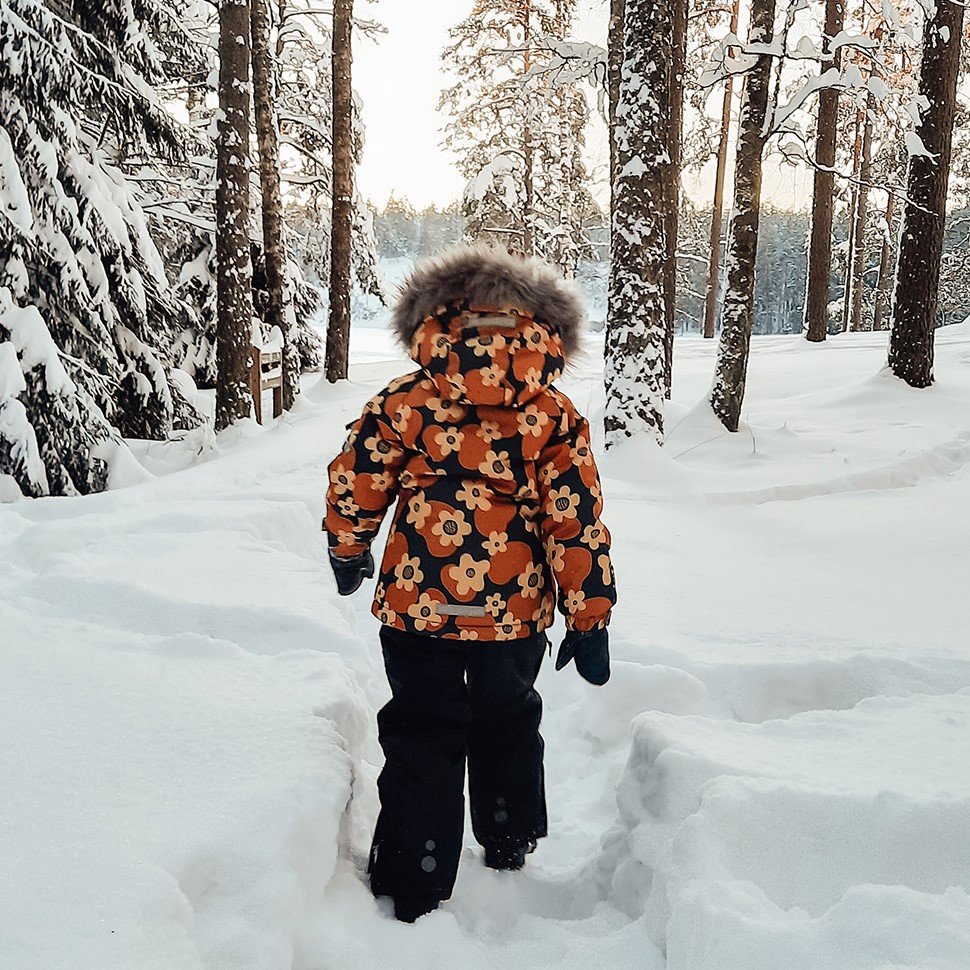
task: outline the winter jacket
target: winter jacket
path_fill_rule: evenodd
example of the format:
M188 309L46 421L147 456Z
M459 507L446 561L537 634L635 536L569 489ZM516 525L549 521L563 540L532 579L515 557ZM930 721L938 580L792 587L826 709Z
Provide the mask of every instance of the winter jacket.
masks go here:
M525 638L552 624L556 599L570 629L587 630L607 625L615 598L609 532L601 520L602 498L587 422L554 383L578 341L583 312L573 291L546 266L485 247L463 247L418 267L405 284L393 316L394 331L421 369L393 381L366 405L361 418L352 425L344 450L330 465L325 526L332 553L346 559L368 550L394 498L399 499L382 562L372 611L383 624L402 630L448 638L494 641Z

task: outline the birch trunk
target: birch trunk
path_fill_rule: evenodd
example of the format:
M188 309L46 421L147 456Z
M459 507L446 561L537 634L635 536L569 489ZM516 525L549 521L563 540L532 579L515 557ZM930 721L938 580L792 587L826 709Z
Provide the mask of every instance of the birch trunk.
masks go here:
M703 333L704 338L709 339L714 337L716 324L719 281L725 178L730 132L731 112L734 90L733 75L726 79L722 108L721 125L718 146L710 238L710 249L707 279ZM737 33L739 14L739 0L735 0L733 8L730 29L732 35Z
M295 340L295 321L287 279L287 260L284 236L281 188L278 120L275 112L276 89L276 69L270 49L270 20L268 0L252 0L252 55L254 100L262 201L261 207L264 257L268 299L265 323L270 327L277 326L284 336L282 378L282 405L285 410L291 408L299 390L300 362Z
M766 139L771 69L771 57L762 53L753 68L748 72L742 102L735 172L733 212L729 228L726 264L727 283L722 313L722 325L710 402L715 413L729 431L738 431L744 395L754 316L755 276L760 218L763 151ZM751 11L750 41L752 45L769 45L772 39L776 0L754 0Z
M333 173L329 313L325 368L327 380L333 383L348 377L351 306L353 168L352 124L353 106L352 79L352 38L353 0L335 0L333 8L332 64L333 120Z
M613 187L612 239L605 369L606 399L605 427L607 448L644 431L662 444L666 318L665 257L667 253L667 223L668 135L670 120L671 0L625 0L624 51L616 113L616 176Z
M908 180L908 198L905 206L896 279L889 361L893 373L914 387L926 387L933 383L934 329L937 310L948 183L965 6L954 0L938 0L924 31L924 44L918 91L925 104L917 131L929 155L911 157Z
M804 322L807 340L814 342L824 341L827 335L832 253L832 234L834 199L834 170L836 154L839 91L833 88L826 88L819 94L810 248ZM845 0L826 0L824 51L831 58L831 40L843 30L845 19ZM840 48L832 59L832 66L840 70L842 57Z
M248 0L221 0L219 11L219 102L220 108L217 132L216 248L217 252L217 341L216 428L221 430L252 414L253 401L249 386L253 318L252 279L249 232L250 64L250 8Z

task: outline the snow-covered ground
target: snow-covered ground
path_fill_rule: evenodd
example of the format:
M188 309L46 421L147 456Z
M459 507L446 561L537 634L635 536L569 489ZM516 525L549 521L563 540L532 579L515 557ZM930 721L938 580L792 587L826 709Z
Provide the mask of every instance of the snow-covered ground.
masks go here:
M336 390L311 381L297 410L264 432L135 448L153 479L100 496L0 505L0 966L14 970L321 970L325 968L598 967L691 970L864 970L970 967L970 610L970 324L938 332L936 387L915 392L881 372L886 334L845 335L816 348L787 336L754 340L745 430L732 437L698 406L713 371L711 343L679 341L666 452L629 446L601 459L620 593L613 632L614 678L604 689L590 688L573 671L542 670L551 834L518 875L485 871L470 836L453 901L413 926L398 925L370 896L362 877L380 758L372 717L387 695L367 587L349 601L337 598L319 535L324 468L364 400L404 366L382 327L354 330L352 381ZM601 345L594 339L564 385L594 420L601 411Z

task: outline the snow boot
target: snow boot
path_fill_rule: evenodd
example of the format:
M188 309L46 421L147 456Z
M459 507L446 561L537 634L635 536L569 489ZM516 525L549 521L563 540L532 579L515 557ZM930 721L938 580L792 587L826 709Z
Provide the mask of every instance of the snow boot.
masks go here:
M485 846L484 855L484 863L486 867L501 871L516 871L523 868L526 855L534 852L537 846L537 841L533 839L525 843L513 844L493 844Z
M439 905L439 900L434 898L393 897L394 911L396 920L407 923L413 923L420 917L436 910Z

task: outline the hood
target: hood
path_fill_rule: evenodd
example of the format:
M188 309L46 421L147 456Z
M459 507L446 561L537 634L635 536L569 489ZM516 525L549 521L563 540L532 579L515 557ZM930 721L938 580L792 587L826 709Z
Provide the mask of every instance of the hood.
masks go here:
M581 300L573 286L563 280L551 266L539 260L519 257L499 249L480 244L455 247L433 258L421 261L402 285L392 316L392 327L401 344L411 350L415 332L428 317L434 317L443 309L462 303L469 307L522 312L558 335L567 359L578 349L584 316Z

